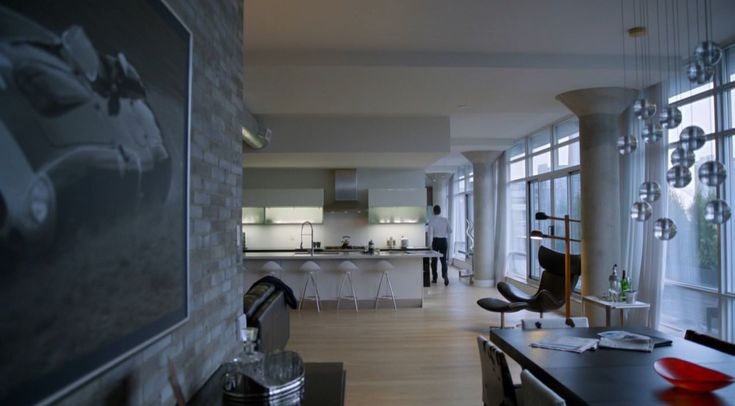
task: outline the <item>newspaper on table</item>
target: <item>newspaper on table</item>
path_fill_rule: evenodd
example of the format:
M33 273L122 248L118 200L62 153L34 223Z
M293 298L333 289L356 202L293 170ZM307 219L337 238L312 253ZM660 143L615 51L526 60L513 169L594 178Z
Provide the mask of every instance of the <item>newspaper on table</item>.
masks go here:
M570 352L581 353L591 349L596 349L599 339L568 336L549 336L530 344L531 347Z
M627 350L636 351L651 352L654 347L654 341L651 337L626 331L621 331L616 330L597 333L600 337L599 348L605 348Z

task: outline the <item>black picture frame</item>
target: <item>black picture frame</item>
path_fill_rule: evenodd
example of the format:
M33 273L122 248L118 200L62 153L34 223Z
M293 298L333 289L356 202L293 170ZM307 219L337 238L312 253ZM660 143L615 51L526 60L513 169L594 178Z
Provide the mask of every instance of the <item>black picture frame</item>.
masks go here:
M0 6L0 110L0 174L0 194L0 354L0 404L52 403L181 326L189 317L189 262L190 130L192 58L192 32L163 0L67 0L55 2L40 0L4 0Z

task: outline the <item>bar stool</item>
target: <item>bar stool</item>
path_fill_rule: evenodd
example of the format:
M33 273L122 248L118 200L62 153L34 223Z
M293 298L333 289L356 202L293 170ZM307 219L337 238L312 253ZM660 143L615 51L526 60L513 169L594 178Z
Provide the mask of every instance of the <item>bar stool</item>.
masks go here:
M320 266L316 263L312 261L306 261L300 266L299 270L307 273L304 287L302 292L301 299L299 305L299 310L301 310L303 305L303 300L315 300L318 312L320 312L320 301L317 282L316 283L315 273L321 270ZM306 296L306 292L311 280L315 293L315 295Z
M375 308L377 311L380 298L381 299L392 299L394 310L398 310L397 309L394 293L390 280L389 275L389 271L393 270L394 266L389 262L384 260L379 260L376 265L376 269L381 272L381 276L375 301ZM384 278L386 282L386 294L381 296L381 290L383 283Z
M281 275L283 270L281 266L277 262L273 261L268 261L262 265L259 271L263 276L272 276L281 279Z
M352 271L357 271L358 267L350 261L343 261L338 265L337 270L343 273L340 284L337 294L337 310L339 310L340 303L342 299L353 300L356 312L358 312L358 305L353 283L352 276ZM346 280L349 284L349 287L352 295L343 295L342 291Z

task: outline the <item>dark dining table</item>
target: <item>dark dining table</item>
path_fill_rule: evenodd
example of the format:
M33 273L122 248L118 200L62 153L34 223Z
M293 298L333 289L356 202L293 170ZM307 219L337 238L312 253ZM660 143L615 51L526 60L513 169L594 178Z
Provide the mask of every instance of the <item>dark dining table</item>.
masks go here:
M676 388L657 374L654 369L654 361L666 357L677 357L735 377L735 357L677 337L668 336L661 332L643 327L625 327L628 331L671 340L671 345L654 348L652 352L600 349L578 353L535 348L529 345L546 337L559 336L571 336L597 338L599 332L612 330L608 328L576 328L540 330L498 329L490 330L490 341L566 400L569 405L637 405L660 404L685 405L735 405L735 384L709 393L689 392Z

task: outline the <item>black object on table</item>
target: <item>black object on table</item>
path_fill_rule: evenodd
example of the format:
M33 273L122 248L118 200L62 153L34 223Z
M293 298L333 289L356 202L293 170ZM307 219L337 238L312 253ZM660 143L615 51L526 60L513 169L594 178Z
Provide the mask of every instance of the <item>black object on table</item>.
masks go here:
M599 327L540 330L490 330L490 340L510 357L565 399L569 405L598 404L642 405L647 404L698 404L735 405L735 384L710 393L698 394L677 389L658 375L654 369L654 361L666 357L676 357L735 376L735 357L677 337L671 337L655 330L641 327L625 327L626 331L657 337L664 337L672 340L672 345L654 348L650 353L643 352L603 349L578 353L532 348L530 344L548 336L571 336L597 338L597 333L612 329Z
M344 404L346 373L342 363L304 363L305 371L304 397L301 406L340 406ZM224 369L221 365L208 379L205 383L186 404L191 405L237 405L237 403L223 398L222 385L222 377Z

